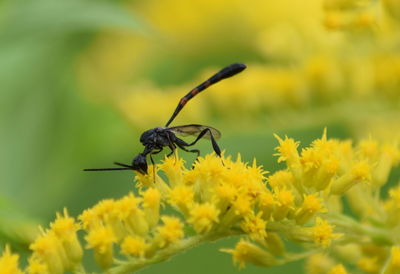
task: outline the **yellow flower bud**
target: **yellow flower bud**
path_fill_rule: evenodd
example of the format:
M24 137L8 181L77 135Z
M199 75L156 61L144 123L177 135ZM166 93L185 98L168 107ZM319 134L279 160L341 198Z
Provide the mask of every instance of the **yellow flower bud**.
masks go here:
M221 251L233 254L233 261L238 264L239 268L244 268L246 263L249 263L260 266L268 267L279 264L279 262L274 256L267 251L251 243L242 239L236 244L235 249L221 249Z

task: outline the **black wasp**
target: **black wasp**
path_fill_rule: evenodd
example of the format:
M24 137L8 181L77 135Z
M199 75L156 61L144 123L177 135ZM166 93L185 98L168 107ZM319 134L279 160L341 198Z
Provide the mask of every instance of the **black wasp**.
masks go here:
M209 126L194 124L170 127L168 127L189 100L202 91L212 85L226 78L232 77L246 68L246 65L238 63L234 63L224 68L204 82L192 90L180 100L173 114L164 127L157 127L146 131L140 136L140 141L145 147L143 152L138 154L132 161L131 165L124 164L116 162L114 164L122 167L118 168L110 168L84 169L84 171L97 171L120 170L137 170L143 174L147 174L147 162L146 158L148 154L154 167L154 162L152 155L160 153L164 147L169 147L171 151L167 156L167 157L173 154L176 148L178 147L187 152L197 153L197 157L201 152L197 149L187 149L194 145L202 138L210 139L214 150L217 155L221 157L221 151L216 141L216 139L220 138L221 134L217 129ZM197 136L194 142L188 143L176 136L176 135L185 136Z

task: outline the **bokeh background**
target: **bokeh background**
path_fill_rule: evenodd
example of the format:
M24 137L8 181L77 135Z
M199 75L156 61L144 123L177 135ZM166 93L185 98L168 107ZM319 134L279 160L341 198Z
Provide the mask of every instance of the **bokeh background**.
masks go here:
M101 199L119 197L134 189L134 175L129 172L82 172L83 168L111 167L113 161L130 162L133 156L142 150L138 138L144 130L165 124L180 98L192 88L224 66L236 62L248 64L247 70L210 88L188 103L173 124L197 123L215 126L224 134L219 143L227 155L240 155L249 162L254 158L270 172L280 168L272 154L277 143L271 134L288 135L306 144L320 136L326 126L330 137L359 139L371 137L391 141L400 139L400 2L395 0L286 0L276 1L254 0L197 0L189 1L167 0L125 1L88 0L38 1L2 0L0 7L0 241L10 243L13 249L24 253L39 224L45 225L65 206L74 217ZM143 273L237 273L230 257L217 249L232 246L236 239L229 239L196 248L169 261L146 269ZM268 273L297 273L303 266L302 262L270 269ZM213 151L207 140L198 144L203 154ZM261 273L267 270L249 266L242 273ZM181 154L190 166L194 155ZM400 176L397 169L391 180Z

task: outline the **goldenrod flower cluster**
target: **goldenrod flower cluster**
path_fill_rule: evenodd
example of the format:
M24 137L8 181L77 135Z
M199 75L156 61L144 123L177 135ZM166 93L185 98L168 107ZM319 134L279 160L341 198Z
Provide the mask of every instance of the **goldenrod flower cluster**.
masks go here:
M274 2L256 1L249 5L247 1L221 1L217 4L212 1L195 1L185 4L175 0L166 0L163 6L155 1L130 4L133 11L145 17L160 34L168 37L168 43L123 35L104 35L92 47L82 63L82 76L85 83L92 82L96 85L96 99L102 86L112 93L105 97L110 99L132 124L146 129L149 125L164 123L165 113L172 112L171 108L186 92L221 68L214 64L192 80L184 82L170 81L174 86L159 86L156 82L152 68L159 74L183 74L201 59L213 60L225 55L226 49L220 49L218 45L229 45L235 56L242 53L255 56L244 73L221 83L207 91L207 96L199 96L189 112L182 112L178 119L185 121L205 120L220 116L224 117L224 122L233 121L232 128L241 122L247 126L250 119L253 127L264 125L266 119L273 128L298 124L318 124L322 119L331 121L339 119L349 124L354 131L371 132L387 132L387 128L391 128L391 135L400 133L394 126L399 119L400 55L398 47L400 40L399 26L400 22L398 1L392 0L318 0L303 2L284 1ZM234 37L244 37L233 42L229 34L235 32ZM173 68L158 66L177 63ZM300 108L302 112L301 120L296 113ZM181 57L171 62L171 55ZM180 15L169 19L171 13ZM359 128L360 120L365 127ZM97 61L91 66L92 58ZM240 27L234 24L240 20ZM243 62L248 61L233 56ZM215 40L222 41L215 45ZM96 76L90 75L95 70ZM148 107L149 100L153 107ZM183 58L187 63L181 64ZM382 130L382 123L386 129Z
M30 246L32 252L25 270L19 270L18 255L12 254L7 246L0 258L0 269L8 271L3 273L63 273L67 271L86 273L81 263L84 249L92 249L98 266L108 273L129 273L155 263L166 260L177 254L202 243L236 235L241 237L234 249L221 249L232 255L234 263L243 268L247 263L266 267L288 263L292 261L307 258L306 268L309 273L346 273L352 269L359 269L367 273L399 273L400 269L400 186L391 186L386 198L380 198L380 192L388 179L391 169L400 162L400 148L398 144L379 143L369 138L354 145L349 141L328 139L325 131L322 137L313 141L310 146L299 149L299 143L291 138L278 136L277 161L286 163L286 168L270 174L255 162L248 164L242 161L240 155L235 159L210 155L199 158L191 169L186 168L182 159L171 156L155 167L150 166L148 175L136 174L138 194L130 193L119 199L107 199L84 211L76 220L65 211L52 222ZM286 247L286 240L303 247L303 251L292 252ZM84 245L78 239L77 230L84 230ZM351 214L343 210L344 199L350 205Z

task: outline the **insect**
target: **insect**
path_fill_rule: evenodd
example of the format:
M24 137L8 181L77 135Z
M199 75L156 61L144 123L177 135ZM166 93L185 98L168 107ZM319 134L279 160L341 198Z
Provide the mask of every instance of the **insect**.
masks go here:
M114 164L121 167L113 168L84 169L84 171L100 171L123 170L136 170L143 174L147 174L148 165L147 164L147 156L148 154L154 168L154 161L152 156L161 152L166 146L172 151L166 156L168 157L173 154L177 147L187 152L197 153L197 158L201 152L197 149L189 149L189 147L193 146L202 138L209 139L216 154L221 157L221 150L217 144L216 139L220 138L221 134L218 130L212 127L198 124L193 124L169 127L172 122L189 100L210 86L226 78L232 77L245 69L246 65L238 63L234 63L224 68L214 75L193 89L183 97L180 100L174 112L164 127L158 127L147 130L141 135L140 140L144 147L144 151L133 158L131 165L115 162ZM193 142L188 143L176 136L196 136L196 138Z

